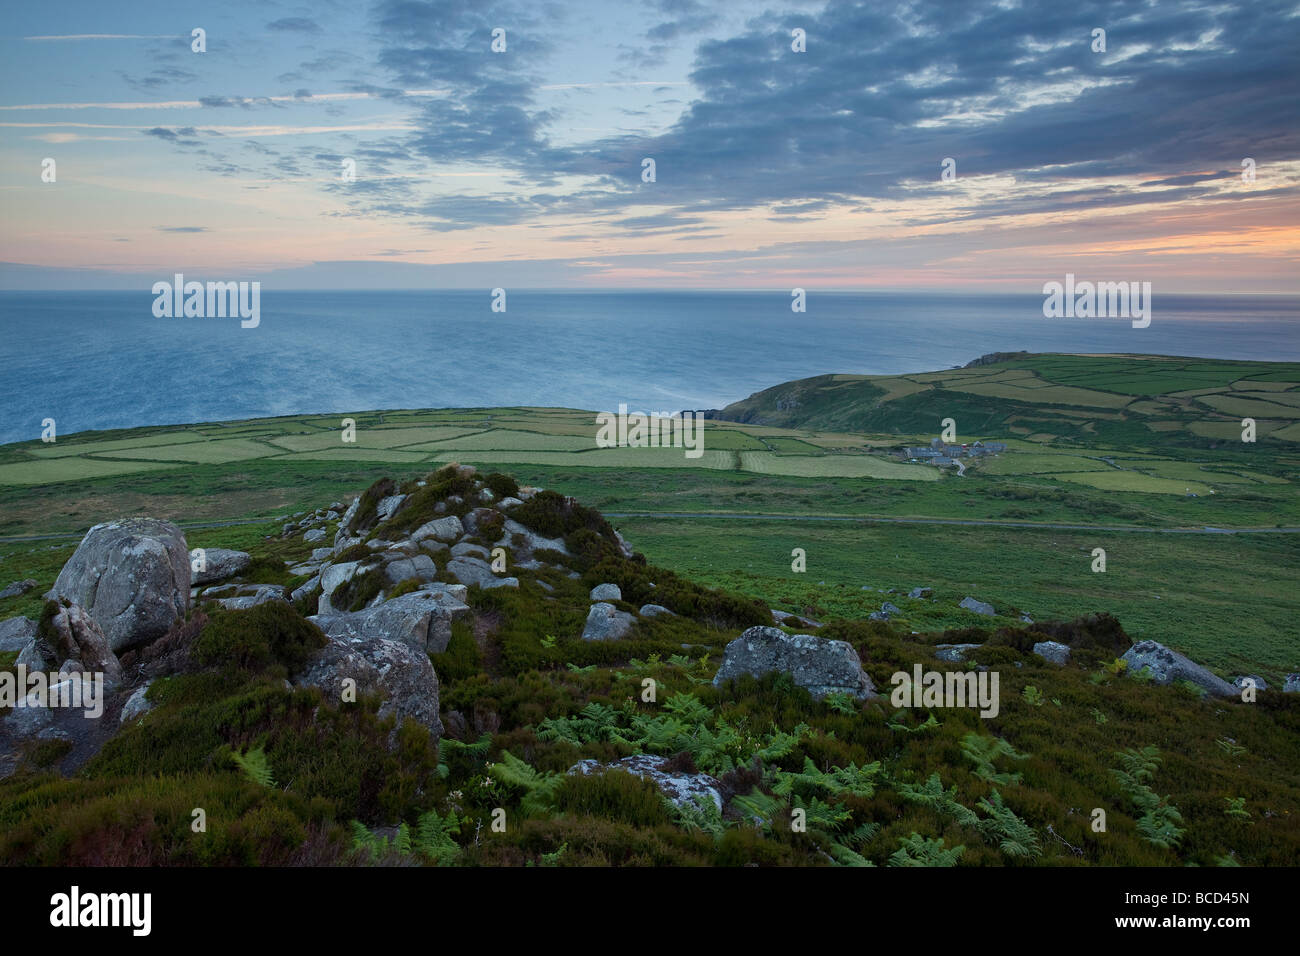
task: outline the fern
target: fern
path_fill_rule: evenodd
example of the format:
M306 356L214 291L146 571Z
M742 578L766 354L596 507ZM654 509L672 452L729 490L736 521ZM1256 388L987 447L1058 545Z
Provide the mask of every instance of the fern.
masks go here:
M524 761L506 751L501 754L501 759L490 768L489 775L499 783L523 791L520 807L525 814L544 813L554 807L555 797L559 787L565 779L563 775L552 773L541 773Z
M764 830L770 831L776 819L785 812L785 803L755 788L749 795L732 797L731 805L740 812L745 819Z
M1252 816L1245 808L1246 797L1224 797L1227 806L1225 809L1225 814L1231 817L1244 819L1248 819Z
M982 779L1000 785L1020 784L1022 777L1020 773L998 772L993 764L996 759L1002 757L1018 760L1028 759L1029 755L1019 753L1005 739L985 736L976 732L970 732L962 739L961 746L964 755L975 763L975 774Z
M445 818L440 818L436 811L431 810L419 818L411 847L414 852L440 865L449 865L459 856L460 848L452 836L459 830L459 821L454 811Z
M888 859L888 866L909 867L953 867L964 851L963 844L946 850L943 838L927 839L914 832L907 837L900 840L900 847Z
M1122 769L1112 769L1111 772L1129 798L1141 813L1137 821L1137 829L1143 839L1162 849L1175 849L1186 831L1178 825L1183 822L1180 812L1168 802L1168 796L1162 797L1150 788L1149 784L1160 764L1159 749L1150 745L1139 750L1131 748L1115 753L1122 765Z
M997 840L1000 850L1009 856L1031 858L1039 857L1042 851L1036 831L1016 815L1010 808L1006 807L999 792L995 788L990 799L983 799L976 805L990 815L979 824L982 833Z
M268 759L263 748L259 746L248 750L242 754L238 752L232 752L231 756L235 762L252 781L264 787L273 788L275 784Z
M410 828L404 820L399 826L394 842L394 849L400 854L405 856L410 855L412 848L412 841Z
M689 831L702 831L720 840L728 826L718 806L710 795L698 793L693 795L692 803L680 806L665 798L671 812L675 815L680 826Z
M921 805L954 818L958 824L965 826L978 826L979 818L974 812L955 799L956 789L955 785L950 791L945 791L937 770L921 785L904 782L898 784L898 791L904 800Z
M467 744L450 737L443 737L438 743L438 757L437 772L440 778L446 780L450 775L450 768L447 760L454 756L463 756L473 763L478 764L484 760L491 747L491 733L485 733L473 743Z
M937 729L940 725L932 713L927 715L927 720L915 727L911 727L901 722L901 716L905 711L899 710L894 713L886 724L891 730L912 733L921 733Z
M833 692L826 695L824 699L825 704L833 710L841 714L854 715L859 710L856 698L847 692Z
M874 867L875 864L858 853L840 843L832 842L827 848L836 865L851 867Z
M817 768L810 758L805 757L804 770L798 773L777 772L773 792L787 797L793 794L810 795L820 793L833 796L846 793L865 798L873 797L875 789L875 781L882 767L878 761L859 768L852 762L848 767L836 768L824 773Z

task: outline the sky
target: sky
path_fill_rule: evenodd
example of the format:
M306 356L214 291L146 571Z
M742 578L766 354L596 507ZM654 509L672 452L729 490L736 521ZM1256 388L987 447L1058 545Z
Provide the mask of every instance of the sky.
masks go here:
M908 289L1037 293L1067 273L1098 281L1149 281L1160 292L1300 293L1300 2L969 1L933 2L598 0L431 2L77 2L7 4L0 30L0 288L138 288L160 279L257 280L282 288Z

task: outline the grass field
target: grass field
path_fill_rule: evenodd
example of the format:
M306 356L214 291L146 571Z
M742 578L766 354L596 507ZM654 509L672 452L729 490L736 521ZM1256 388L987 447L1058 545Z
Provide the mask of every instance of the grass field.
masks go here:
M710 420L703 431L704 457L688 460L681 449L594 448L594 413L571 409L524 408L396 410L133 429L0 446L0 536L79 535L95 522L132 514L150 514L189 525L193 542L258 541L286 514L357 494L380 476L412 477L454 460L512 473L523 483L552 488L606 512L866 517L1024 524L1023 528L957 525L614 519L652 560L704 580L832 613L867 613L880 603L860 586L953 588L1042 617L1110 609L1134 635L1154 637L1223 668L1300 669L1300 652L1292 628L1298 536L1084 532L1046 526L1265 529L1300 526L1300 405L1300 366L1141 357L1040 356L967 369L895 377L835 375L777 386L723 411L750 421ZM959 439L994 438L1008 442L1007 453L970 464L965 475L896 459L890 449L929 442L945 416L957 418ZM0 543L0 585L29 576L48 586L77 538ZM1259 442L1242 443L1240 422L1204 403L1264 398L1293 417L1259 424ZM1106 393L1110 408L1054 404L1064 390ZM811 541L809 574L789 575L789 552L795 539ZM1105 546L1113 558L1105 576L1086 572L1091 547ZM0 603L0 616L33 610L20 598ZM356 443L340 438L343 418L356 419ZM958 625L910 608L927 627ZM201 530L198 525L234 521L266 522ZM776 408L782 397L798 397L798 409Z
M887 600L901 607L911 628L925 631L982 624L980 617L953 607L968 594L993 604L1008 625L1017 622L1020 611L1042 621L1106 610L1119 618L1132 638L1159 640L1228 675L1257 669L1271 684L1300 663L1293 622L1300 616L1300 593L1294 586L1294 569L1300 565L1300 536L1205 536L952 527L913 527L900 534L896 526L840 524L825 522L625 518L614 523L655 564L671 567L701 582L764 598L783 609L818 616L864 617ZM917 586L935 587L936 602L907 601L906 592ZM807 551L807 572L791 572L791 550L797 547ZM1108 552L1105 573L1091 572L1092 550L1100 546ZM888 596L875 590L890 588L900 592Z

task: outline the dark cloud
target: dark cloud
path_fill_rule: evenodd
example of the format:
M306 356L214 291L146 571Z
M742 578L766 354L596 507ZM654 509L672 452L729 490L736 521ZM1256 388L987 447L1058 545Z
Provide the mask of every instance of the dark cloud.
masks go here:
M1300 154L1300 72L1295 69L1300 20L1282 0L1218 5L1142 5L1110 0L882 4L840 0L797 14L763 13L732 36L698 41L692 73L693 94L676 122L658 136L618 135L571 147L555 147L547 134L556 117L538 104L536 92L551 47L531 7L515 3L452 4L386 0L375 8L374 25L382 43L378 61L394 88L353 86L400 99L402 89L437 88L448 93L420 103L412 118L421 130L396 144L391 163L483 163L512 170L519 185L517 198L445 197L443 209L402 210L442 229L516 221L547 212L603 216L634 203L703 212L768 207L772 220L795 221L831 207L940 191L940 160L955 157L959 176L1015 176L1016 192L986 200L970 199L955 219L1205 199L1251 155L1262 165ZM690 42L718 25L712 9L692 0L656 0L645 48L624 53L649 58L654 44ZM549 194L566 177L583 177L590 185L578 195ZM490 53L491 29L507 27L508 52ZM1091 31L1099 25L1108 30L1106 54L1091 52ZM640 160L656 158L657 183L640 182ZM807 53L790 50L790 32L797 26L807 31ZM1138 180L1142 187L1093 187L1093 180ZM1062 192L1058 183L1074 179L1081 189ZM686 223L666 221L660 228L682 230ZM625 230L654 228L628 221ZM393 182L393 196L410 188Z

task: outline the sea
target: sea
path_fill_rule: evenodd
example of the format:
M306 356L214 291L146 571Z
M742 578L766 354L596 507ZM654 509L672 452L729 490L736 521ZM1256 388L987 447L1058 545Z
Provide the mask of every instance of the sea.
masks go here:
M1155 296L1150 326L1137 329L1125 318L1044 318L1042 296L808 292L805 312L793 313L788 292L610 291L509 291L504 312L493 312L490 291L264 291L257 327L243 328L239 318L155 318L150 291L134 292L0 292L0 443L40 438L44 419L54 418L59 436L81 431L301 414L430 407L547 406L652 412L718 408L784 381L827 373L893 374L948 369L994 351L1163 354L1241 360L1300 361L1300 296Z

